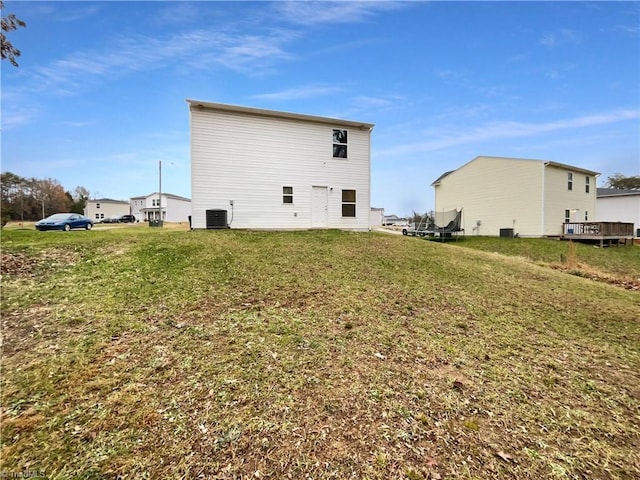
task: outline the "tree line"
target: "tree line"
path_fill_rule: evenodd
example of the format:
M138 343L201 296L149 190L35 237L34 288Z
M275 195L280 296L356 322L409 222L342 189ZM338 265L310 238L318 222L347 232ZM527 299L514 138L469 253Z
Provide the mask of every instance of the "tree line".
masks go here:
M44 179L26 178L10 172L0 174L1 190L0 206L2 227L9 221L33 221L41 219L58 212L67 212L83 214L89 195L89 191L81 186L76 187L72 192L66 191L57 180L49 178Z
M612 176L608 177L607 184L607 188L636 190L640 190L640 176L625 176L619 173L617 173Z

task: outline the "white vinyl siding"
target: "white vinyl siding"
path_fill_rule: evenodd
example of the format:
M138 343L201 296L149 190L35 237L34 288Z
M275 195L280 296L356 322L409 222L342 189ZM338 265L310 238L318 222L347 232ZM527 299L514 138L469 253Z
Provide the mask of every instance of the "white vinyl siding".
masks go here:
M545 199L545 222L543 235L548 236L560 235L562 232L562 224L565 220L565 210L570 210L570 221L575 222L583 221L584 216L584 212L595 212L596 193L594 188L587 195L582 188L575 188L568 190L567 185L569 170L560 167L549 165L544 168L546 190ZM573 172L574 179L578 176Z
M561 234L566 210L572 211L572 221L582 221L586 212L595 212L595 192L593 187L588 194L581 188L568 189L568 179L582 178L581 169L577 168L571 170L560 164L537 160L480 156L435 182L436 211L449 210L463 208L463 226L466 235L479 235L498 236L502 228L512 228L519 236L526 237L552 236ZM595 185L595 177L590 175L591 183ZM576 217L574 212L581 212Z
M176 198L169 196L165 196L163 193L163 212L164 220L168 222L188 222L188 218L191 214L191 202L186 199Z
M98 200L88 200L84 210L84 215L93 219L101 219L114 217L129 214L130 212L130 207L129 202L105 199Z
M535 236L540 234L541 216L540 206L542 202L542 179L539 162L523 160L517 160L518 169L511 167L515 160L492 157L478 157L472 161L445 177L435 186L436 194L436 211L444 211L463 208L463 227L466 235L479 235L498 236L501 228L512 228L522 236Z
M617 222L621 222L634 223L634 234L640 227L640 191L636 194L631 194L616 196L607 196L597 198L597 202L596 221Z
M191 108L192 228L206 228L206 209L227 209L231 228L302 229L311 227L312 186L326 187L328 194L328 227L333 228L367 230L369 226L370 127L357 128L303 120L233 111ZM341 214L341 192L343 188L356 189L358 193L356 218L343 218ZM332 158L333 132L335 128L348 130L348 158ZM293 205L283 203L283 185L294 188L295 200Z

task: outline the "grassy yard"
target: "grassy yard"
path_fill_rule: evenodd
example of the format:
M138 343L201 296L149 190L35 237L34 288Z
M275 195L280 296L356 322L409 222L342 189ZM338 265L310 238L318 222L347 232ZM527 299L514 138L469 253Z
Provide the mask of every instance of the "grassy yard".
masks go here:
M50 478L132 478L497 479L628 479L640 477L640 293L632 288L640 276L639 247L602 249L553 241L513 239L473 239L443 244L395 235L330 231L305 232L189 231L135 227L63 233L8 229L2 231L2 473L39 472Z

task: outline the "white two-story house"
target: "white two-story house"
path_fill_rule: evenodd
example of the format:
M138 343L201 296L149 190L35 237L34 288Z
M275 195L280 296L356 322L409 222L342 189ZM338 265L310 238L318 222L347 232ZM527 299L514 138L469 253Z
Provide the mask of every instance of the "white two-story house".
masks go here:
M168 193L162 193L161 200L158 191L147 195L134 197L130 197L131 214L135 216L138 221L145 221L156 220L160 217L163 221L170 222L188 222L191 214L191 203L190 199Z
M334 228L365 231L370 227L370 139L374 124L353 121L191 100L187 100L190 112L192 211L192 227L199 229L210 228L289 229Z

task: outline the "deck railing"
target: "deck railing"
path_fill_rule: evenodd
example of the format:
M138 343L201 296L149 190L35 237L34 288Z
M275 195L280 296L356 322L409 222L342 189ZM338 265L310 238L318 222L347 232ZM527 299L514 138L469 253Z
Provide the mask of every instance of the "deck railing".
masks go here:
M563 232L564 236L579 235L598 236L607 237L611 236L616 237L634 237L634 223L616 222L568 222L563 224Z

